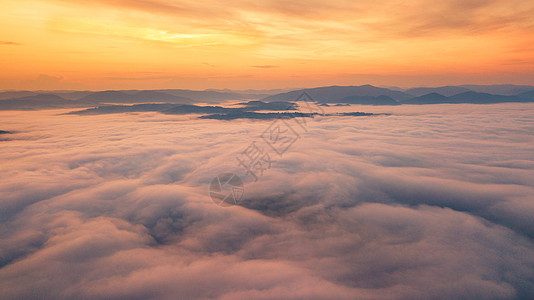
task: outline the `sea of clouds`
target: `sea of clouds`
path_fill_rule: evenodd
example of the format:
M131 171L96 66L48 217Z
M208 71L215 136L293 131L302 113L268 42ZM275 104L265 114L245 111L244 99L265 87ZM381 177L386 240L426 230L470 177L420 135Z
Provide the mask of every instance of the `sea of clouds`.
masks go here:
M327 107L330 112L357 111L392 114L366 117L323 116L307 120L305 129L292 123L300 138L281 156L273 152L260 136L274 121L242 120L222 121L149 113L119 114L87 116L67 115L61 110L0 112L2 130L13 132L0 137L0 299L533 299L534 287L534 104L498 104L494 105L438 105L390 107ZM238 173L245 183L244 197L240 205L223 208L213 203L208 192L210 182L218 173ZM254 142L272 156L273 164L255 181L235 159Z

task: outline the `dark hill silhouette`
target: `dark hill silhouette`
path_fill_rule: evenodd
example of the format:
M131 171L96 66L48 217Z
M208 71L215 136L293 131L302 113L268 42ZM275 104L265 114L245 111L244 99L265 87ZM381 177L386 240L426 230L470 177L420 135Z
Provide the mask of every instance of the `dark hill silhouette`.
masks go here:
M448 98L455 103L463 103L486 104L496 103L515 102L531 102L531 100L526 99L516 96L495 95L491 94L484 93L470 92L466 92Z
M438 93L430 93L428 94L403 101L402 104L433 104L448 103L452 103L454 102L450 98L445 96Z
M132 97L132 95L126 93L121 91L103 91L99 92L95 92L83 97L77 101L82 102L90 102L97 103L108 102L123 101L128 99Z
M363 85L361 86L333 86L299 90L278 94L264 98L263 101L269 102L278 101L295 101L303 92L307 92L315 101L323 103L337 103L344 98L354 96L369 96L374 97L383 96L387 96L397 101L405 100L413 97L401 91L394 91L384 88L380 88L369 85Z
M351 96L343 98L337 101L339 103L355 104L364 105L399 105L400 103L396 101L392 98L388 96L383 95L375 97L371 96Z
M534 100L534 90L529 91L525 92L524 92L518 95L518 97L524 98L525 99Z
M414 88L406 90L405 92L412 95L416 97L424 96L425 95L434 93L449 97L452 96L465 92L472 91L464 87L456 86L444 86L442 87L426 87Z
M264 113L252 112L236 111L238 112L233 112L221 114L212 114L201 116L198 118L205 119L227 120L244 119L268 120L279 119L287 119L309 117L313 117L317 114L313 113L287 112L274 112Z
M162 92L152 91L146 90L148 91L141 91L130 93L122 91L108 91L96 92L88 95L78 100L81 103L143 103L158 102L179 103L183 104L188 103L192 103L194 100L187 98L168 94Z
M268 102L256 101L251 101L243 103L239 103L235 105L239 105L244 106L244 110L254 111L267 110L272 110L270 111L279 110L296 110L296 103L283 101Z
M35 95L23 97L13 99L11 100L26 101L32 101L45 102L52 103L65 102L70 103L70 101L59 96L54 94L39 94Z
M186 114L208 114L227 113L237 111L243 111L238 108L226 108L218 106L200 106L184 104L185 105L175 104L135 104L133 105L105 105L93 108L68 113L68 114L85 115L116 114L114 113L144 112L159 112L167 114L175 114L179 115Z
M475 92L482 93L497 95L501 95L510 96L517 95L521 93L529 91L534 90L534 86L525 85L500 84L502 85L462 85L460 86Z
M250 93L224 92L211 90L197 91L193 90L171 89L167 89L165 90L157 90L157 91L176 96L192 99L196 102L214 103L218 103L222 101L233 100L242 100L261 99L268 96L270 94L258 94Z
M444 87L411 89L410 91L417 93L424 91L434 90L434 92L415 97L403 92L367 85L360 86L333 86L299 90L274 95L264 98L264 101L253 101L240 104L246 106L248 111L266 110L287 110L291 105L291 101L295 101L306 91L313 99L322 105L332 104L337 105L351 104L368 105L428 104L451 103L470 103L483 104L517 102L534 102L534 86L501 85L487 86L468 86L480 89L491 89L505 93L511 93L531 88L517 95L507 95L484 93L472 91L465 91L466 87ZM180 90L170 90L114 90L97 92L83 91L60 91L38 94L28 91L12 91L0 93L0 104L0 110L28 110L88 107L100 106L104 104L129 104L168 103L173 104L218 103L228 100L252 100L259 95L249 94L241 94L233 92ZM449 94L459 90L464 92L450 96L435 92L435 90L442 90ZM1 98L14 95L25 95L27 96L5 99Z
M238 104L243 107L230 108L218 106L202 106L186 104L159 103L149 104L119 105L103 105L93 108L70 112L69 114L86 115L109 114L135 112L161 112L167 114L219 114L238 113L269 110L272 111L281 111L296 110L296 106L295 103L285 102L279 102L267 103L259 101L252 101Z
M432 104L455 103L487 104L502 103L519 102L517 103L526 102L534 102L534 100L531 100L524 98L516 96L494 95L485 93L479 93L471 91L462 93L449 97L444 96L437 93L432 93L418 97L413 98L402 102L402 104Z
M63 98L53 94L38 94L36 95L9 99L0 101L0 110L18 110L47 109L52 108L71 107L75 107L75 102Z
M240 109L234 108L226 108L218 106L206 106L186 105L179 105L172 108L162 111L163 113L168 114L211 114L226 113L234 111L241 111Z
M4 92L0 92L0 100L17 98L21 98L24 97L37 95L39 93L28 91L6 91Z
M159 112L176 107L176 104L136 104L134 105L105 105L79 111L74 111L66 114L79 115L92 115L111 114L120 113L143 112Z

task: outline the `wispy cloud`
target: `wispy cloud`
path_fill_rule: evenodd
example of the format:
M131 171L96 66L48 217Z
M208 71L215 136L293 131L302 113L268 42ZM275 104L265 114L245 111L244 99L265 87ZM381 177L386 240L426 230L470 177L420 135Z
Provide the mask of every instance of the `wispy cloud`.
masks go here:
M533 44L531 31L534 26L534 2L526 0L512 1L491 0L445 1L430 4L424 0L409 0L402 3L392 0L378 2L369 0L358 1L338 0L329 1L307 0L288 1L272 0L257 2L234 0L219 2L211 0L191 1L134 0L98 1L33 0L35 10L13 2L3 18L24 37L42 37L33 40L29 51L35 54L31 62L20 56L18 66L25 64L37 64L46 73L68 72L89 81L88 73L97 72L91 68L94 64L85 63L89 57L104 65L112 61L124 72L134 63L141 71L178 69L176 76L191 77L210 77L212 70L208 68L196 68L202 61L215 65L218 72L235 75L261 74L263 82L276 75L250 68L260 62L278 66L276 82L286 82L300 75L310 84L317 85L316 80L326 84L344 84L341 74L356 71L363 74L390 76L397 75L417 76L421 80L427 80L430 74L446 74L450 80L436 84L451 84L458 73L474 77L473 73L495 75L502 80L527 82L530 78L521 74L530 73L534 54L529 44ZM46 49L55 63L46 65L35 58ZM70 52L68 70L53 69L65 58L61 53ZM13 78L28 77L23 68L12 65ZM24 20L31 22L32 26L22 28L18 25ZM92 85L105 85L93 80ZM8 52L11 47L3 47L3 51ZM519 63L510 66L511 59ZM239 81L227 80L237 85ZM30 15L27 20L20 16ZM58 41L50 45L49 40ZM514 74L506 78L503 74Z
M7 41L0 41L0 45L8 45L19 46L23 44L15 42Z
M202 62L202 64L210 67L217 67L214 65L206 62Z
M277 68L280 66L272 65L256 65L258 66L253 66L251 67L265 69Z

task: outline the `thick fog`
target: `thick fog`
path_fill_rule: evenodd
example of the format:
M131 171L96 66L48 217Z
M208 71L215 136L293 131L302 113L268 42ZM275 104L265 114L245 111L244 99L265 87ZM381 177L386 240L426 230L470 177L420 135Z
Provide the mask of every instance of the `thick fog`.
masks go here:
M166 115L155 112L96 115L67 115L67 110L0 112L4 134L0 134L0 299L387 299L531 299L534 288L534 104L446 105L369 107L371 106L325 107L329 115L301 120L207 120L194 115ZM244 193L237 206L221 207L210 199L209 185L221 173L234 173L244 181ZM254 143L271 161L254 174L249 173L237 160ZM280 155L268 144L265 133L277 126L294 137ZM338 116L334 113L359 111L380 114L372 116Z

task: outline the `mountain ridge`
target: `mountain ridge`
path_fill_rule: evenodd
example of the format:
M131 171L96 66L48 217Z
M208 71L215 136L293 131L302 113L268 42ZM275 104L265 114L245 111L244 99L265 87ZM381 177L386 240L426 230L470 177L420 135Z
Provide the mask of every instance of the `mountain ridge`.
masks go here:
M534 102L534 86L502 85L468 86L480 90L489 90L500 91L501 95L474 91L467 89L468 85L460 86L447 86L431 88L426 87L399 91L370 85L352 86L335 86L318 87L309 89L300 89L268 96L261 94L242 94L226 91L205 90L201 91L177 89L147 90L111 90L94 92L80 91L62 91L55 93L38 93L26 91L11 91L0 93L0 110L12 110L47 109L96 106L104 104L123 103L137 104L146 103L190 104L197 103L217 104L229 100L257 100L260 96L265 103L279 102L280 108L285 103L296 100L305 92L315 101L323 105L333 104L340 105L346 104L367 105L431 104L456 103L488 104L518 102L516 103ZM268 108L276 106L276 104L260 104ZM516 92L521 92L516 95L503 95ZM21 96L7 99L4 98L14 95ZM415 96L407 92L419 95L419 96ZM420 96L424 92L429 92Z

